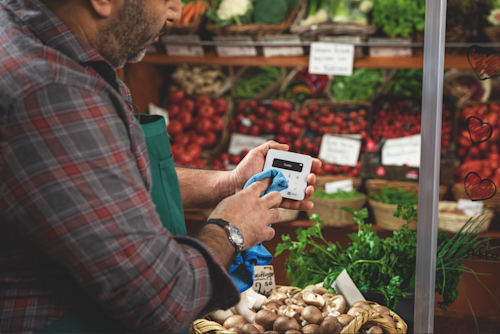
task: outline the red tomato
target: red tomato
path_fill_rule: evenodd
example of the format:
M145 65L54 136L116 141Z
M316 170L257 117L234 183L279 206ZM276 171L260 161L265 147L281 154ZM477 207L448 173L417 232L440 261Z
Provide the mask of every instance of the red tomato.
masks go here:
M206 96L199 96L196 101L196 106L199 110L202 106L207 105L211 105L212 102L211 99Z
M211 122L211 130L217 133L221 132L224 127L225 121L221 117L217 116L215 116L210 120Z
M214 110L215 108L215 113L218 115L224 115L227 110L227 101L223 98L216 98L213 102Z
M184 146L188 145L190 141L190 137L189 135L184 133L181 133L177 135L176 134L174 142L177 144L180 144Z
M174 105L176 104L169 106L168 113L169 117L172 119L178 116L179 115L181 110L180 109L179 105Z
M170 121L167 127L167 131L171 136L175 136L182 133L183 131L183 126L181 122L176 120L171 120L173 121Z
M192 113L194 111L195 107L195 103L194 101L190 99L187 99L183 101L181 107L181 111L184 112Z
M198 110L198 116L204 118L211 118L215 113L215 108L210 105L208 105L204 104L206 105L201 105Z
M184 128L185 129L189 128L192 124L193 122L193 118L191 113L187 112L181 112L179 116L178 115L178 119L182 124L182 125Z
M179 91L170 92L169 97L170 102L174 103L175 104L179 104L183 102L185 96L184 92L179 90Z
M195 126L197 132L201 134L204 134L211 130L212 124L209 119L206 118L202 118L198 120Z
M195 144L189 144L187 147L186 152L194 159L192 160L196 160L200 158L202 153L202 150L200 146Z
M252 136L258 136L260 133L260 127L257 125L252 125L250 128L250 129L248 134Z

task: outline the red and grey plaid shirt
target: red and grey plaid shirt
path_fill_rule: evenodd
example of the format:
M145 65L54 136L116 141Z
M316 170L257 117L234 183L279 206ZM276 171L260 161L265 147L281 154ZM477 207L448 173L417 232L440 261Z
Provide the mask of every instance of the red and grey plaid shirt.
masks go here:
M239 300L238 292L216 255L202 243L187 237L173 237L162 226L150 195L151 180L144 136L124 98L130 99L130 94L110 64L63 23L38 0L0 0L0 332L34 332L42 329L60 318L86 295L99 302L110 315L119 319L133 330L153 332L179 332L192 320L215 309L227 309Z

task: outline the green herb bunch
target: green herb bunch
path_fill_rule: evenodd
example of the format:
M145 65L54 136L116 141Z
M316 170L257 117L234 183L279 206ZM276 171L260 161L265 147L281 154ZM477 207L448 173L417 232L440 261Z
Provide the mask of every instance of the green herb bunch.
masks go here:
M387 91L389 94L396 95L412 96L416 95L420 96L422 94L422 90L423 70L399 70L394 76L388 85Z
M388 35L392 37L399 37L408 38L415 30L422 31L425 26L425 0L378 0L374 2L373 19L376 25L381 28Z
M313 194L313 197L326 199L343 200L354 199L364 196L355 190L348 191L338 190L337 192L329 194L325 192L326 191L322 188L318 188L320 189L315 190Z
M381 71L373 69L357 69L359 70L354 70L352 76L346 76L336 77L332 85L332 91L334 99L340 101L363 101L372 98L384 81Z
M260 93L264 90L278 81L281 75L281 69L274 67L259 67L251 71L249 70L242 75L237 81L233 89L233 98L240 100L250 100L254 99L256 95Z
M378 202L389 204L397 204L395 205L404 204L418 204L418 195L414 192L410 192L406 191L401 188L394 189L390 189L386 187L383 187L380 194L370 194L370 198ZM396 212L400 212L399 210Z
M358 225L358 232L347 236L352 240L344 251L338 242L334 243L325 239L321 232L323 223L317 215L312 215L313 226L307 229L296 229L297 241L293 241L289 235L282 235L283 243L277 245L275 257L286 251L291 252L285 263L288 277L292 285L303 288L308 285L323 282L330 292L334 292L331 286L340 273L345 269L356 284L360 291L377 290L384 294L387 307L395 309L399 299L406 297L407 292L415 289L415 281L417 234L416 230L408 228L409 224L418 219L417 210L412 203L399 204L394 216L404 219L406 223L400 231L394 231L392 237L381 239L373 229L371 224L366 224L365 220L368 216L368 210L364 208L357 212L348 207L342 209L353 214L354 220ZM458 297L458 290L461 274L465 272L474 274L480 283L476 273L463 265L470 248L493 250L489 245L490 238L476 235L484 220L476 224L481 217L472 218L464 225L459 233L450 239L445 231L438 234L438 244L436 278L436 290L444 299L437 304L444 310Z

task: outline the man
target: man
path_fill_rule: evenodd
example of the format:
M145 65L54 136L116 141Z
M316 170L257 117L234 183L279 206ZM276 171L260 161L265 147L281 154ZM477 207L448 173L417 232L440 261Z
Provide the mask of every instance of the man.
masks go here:
M226 271L238 249L222 228L214 224L206 224L195 238L173 237L162 225L151 198L151 179L144 135L129 106L130 95L126 87L116 76L115 68L124 66L127 61L139 61L150 44L157 40L167 20L176 21L180 15L180 0L0 0L0 332L41 332L64 320L70 324L69 314L80 307L82 313L95 312L83 322L103 314L130 331L161 332L179 332L194 319L217 309L227 309L239 300L239 295ZM177 168L184 209L216 207L210 218L232 223L242 233L245 249L274 237L274 230L267 225L279 222L281 214L277 207L305 210L312 208L312 203L283 200L277 191L260 198L270 181L260 181L242 191L245 181L262 170L266 153L271 148L287 150L288 146L270 142L250 152L246 159L233 172L216 172ZM314 187L308 186L305 196L310 197ZM315 176L310 174L308 184L315 184ZM312 168L319 168L320 162L315 160Z

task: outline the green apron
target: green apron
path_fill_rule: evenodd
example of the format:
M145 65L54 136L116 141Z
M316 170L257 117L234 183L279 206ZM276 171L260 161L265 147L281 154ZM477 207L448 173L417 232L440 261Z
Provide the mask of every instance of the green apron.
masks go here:
M144 133L151 167L152 179L152 187L151 196L163 225L172 235L187 236L180 189L168 138L165 120L162 116L150 115L138 115L137 117ZM87 299L81 302L57 321L40 331L39 333L124 333L131 332L120 321L110 318L96 302ZM182 332L189 333L189 327Z

